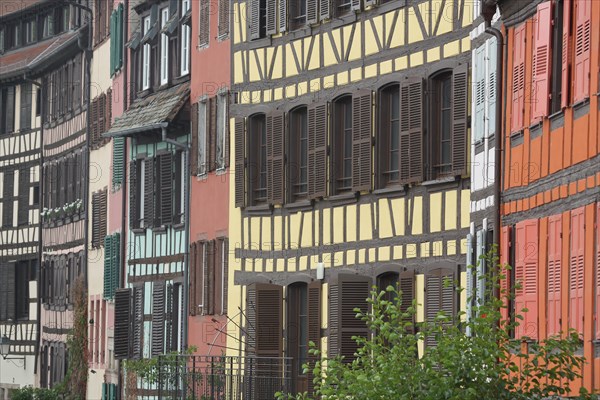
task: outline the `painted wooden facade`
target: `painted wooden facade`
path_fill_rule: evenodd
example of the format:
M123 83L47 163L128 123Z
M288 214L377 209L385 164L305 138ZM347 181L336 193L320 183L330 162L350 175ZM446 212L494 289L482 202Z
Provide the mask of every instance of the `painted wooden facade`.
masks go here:
M600 180L600 136L598 128L598 93L600 4L587 0L535 1L529 4L507 1L499 3L504 23L504 34L508 44L504 56L506 68L506 105L503 117L503 133L502 258L514 267L508 283L520 281L523 287L516 291L514 308L518 311L525 307L524 320L514 337L541 341L552 335L563 334L569 328L575 329L582 337L582 353L588 361L583 368L583 379L573 386L576 393L582 384L589 390L600 388L599 321L600 258L598 254L600 211L598 200Z
M454 311L465 307L466 294L442 293L440 282L447 276L466 283L465 258L470 222L469 134L468 124L471 45L469 34L474 11L468 1L427 1L413 2L306 2L306 16L297 15L283 2L267 3L265 14L257 1L233 1L232 85L234 93L231 123L233 178L230 183L230 247L229 310L243 310L234 320L242 328L229 330L228 353L293 358L294 391L308 388L309 381L298 366L306 355L307 338L319 344L326 354L342 354L351 358L354 351L350 337L358 333L351 309L364 305L371 284L386 285L397 281L418 303L417 322L430 318L439 310ZM452 135L449 165L445 163L436 139L441 135L434 108L443 88L450 89ZM338 146L340 131L348 132L349 151ZM399 150L400 163L388 168L395 155L383 156L391 148ZM386 107L400 113L383 118ZM399 144L386 132L399 132ZM436 86L445 76L448 85ZM393 101L397 89L399 105ZM348 119L336 118L346 112ZM299 150L308 145L307 154ZM398 131L393 127L399 117ZM323 268L323 280L317 277Z

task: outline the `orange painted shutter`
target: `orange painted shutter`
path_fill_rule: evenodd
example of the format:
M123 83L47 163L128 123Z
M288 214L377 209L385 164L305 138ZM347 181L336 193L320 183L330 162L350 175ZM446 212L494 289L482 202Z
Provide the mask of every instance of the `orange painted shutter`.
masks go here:
M571 45L571 39L570 34L571 30L571 10L572 4L571 0L563 0L563 20L562 53L562 57L561 100L561 107L564 108L570 104L569 101L570 88L571 84L569 65L570 67Z
M595 338L600 340L600 201L597 205L597 210L596 215L597 219L596 224L596 272L595 276L596 282L596 311L595 315L596 325L596 333Z
M514 29L513 54L513 66L512 89L512 103L511 126L511 132L515 132L521 130L523 127L524 101L525 85L525 54L526 24L524 23Z
M551 52L551 31L552 9L552 3L548 1L540 4L537 9L537 14L534 25L534 43L533 68L532 119L536 120L548 115L549 101L549 84Z
M520 282L520 287L516 292L515 300L516 306L516 312L521 314L524 319L520 321L520 325L516 330L516 337L528 337L532 339L538 339L538 316L537 293L538 286L537 282L538 278L537 268L538 260L538 220L527 220L516 225L516 265L515 274L517 282ZM528 311L521 311L524 309Z
M501 232L500 255L500 261L501 265L505 265L509 263L510 246L511 226L503 226ZM501 297L506 308L501 308L501 314L503 319L506 320L508 319L508 305L506 299L506 297L508 294L510 286L510 271L506 270L501 273L505 276L500 283L501 287Z
M571 240L570 255L569 278L570 285L569 298L569 326L581 333L583 332L583 298L584 256L585 233L584 224L584 207L582 207L571 211Z
M548 331L548 336L560 333L561 329L561 273L562 241L562 217L558 215L549 218L548 241L548 309L547 317Z
M575 30L575 52L574 83L574 103L583 100L589 97L590 71L591 28L591 0L577 0L575 4L575 19L576 23Z

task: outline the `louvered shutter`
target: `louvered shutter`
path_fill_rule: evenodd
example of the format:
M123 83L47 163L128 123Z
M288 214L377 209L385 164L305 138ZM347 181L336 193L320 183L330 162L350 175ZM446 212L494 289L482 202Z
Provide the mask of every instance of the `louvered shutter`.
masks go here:
M219 8L218 13L219 11L218 20L218 34L220 38L226 37L229 33L229 0L219 0L218 3Z
M472 309L474 302L474 280L475 276L474 268L476 264L474 259L473 237L469 232L466 239L467 248L466 261L466 301L467 299L466 308L466 319L467 323L471 322L473 314ZM471 337L471 326L467 325L466 330L466 335Z
M29 188L30 180L30 168L26 168L19 171L19 183L18 206L18 225L22 225L27 224L29 219L30 187Z
M125 138L119 137L115 137L113 140L113 172L112 181L113 187L118 187L123 183L124 167L125 144Z
M223 261L224 263L223 270L224 268L223 277L224 282L223 295L223 299L222 314L226 315L227 313L228 294L229 280L228 281L229 275L229 271L228 267L229 265L228 261L229 253L229 249L228 238L223 238L223 251L224 257Z
M340 321L340 309L339 311L340 303L340 287L338 283L329 283L328 304L328 329L329 333L327 355L329 359L337 356L340 354L340 330L341 326Z
M423 96L424 86L422 78L410 78L401 83L400 94L400 182L404 184L423 181Z
M90 128L92 140L92 148L96 148L98 141L98 117L99 119L98 112L98 98L97 98L90 102L91 112L91 126Z
M549 217L548 230L548 298L548 311L547 316L548 336L559 334L561 331L561 279L562 235L562 217L558 215Z
M207 248L206 253L206 274L204 278L204 313L210 315L214 315L215 311L214 307L215 307L214 301L215 299L214 293L215 293L215 246L215 240L211 240L206 243Z
M105 129L106 125L106 96L103 92L98 98L96 102L98 121L97 120L96 135L97 145L102 145L104 139L101 136Z
M58 197L59 201L58 202L59 206L63 206L66 202L65 200L66 190L66 159L61 158L58 164L58 171L57 178L59 182L59 190Z
M106 93L105 98L105 111L104 109L105 120L104 118L105 123L102 133L107 132L110 128L112 124L112 88L109 88ZM102 138L103 143L104 142L108 141L107 140L106 138Z
M196 249L197 254L196 263L196 307L197 313L205 313L205 308L204 299L205 289L206 265L208 261L206 250L206 242L197 242Z
M246 292L246 305L244 326L245 328L243 331L245 335L246 354L256 356L257 354L256 346L257 322L257 297L256 284L252 284L247 287Z
M372 138L372 94L371 90L361 90L354 94L352 98L352 162L353 166L352 173L352 183L353 191L369 191L371 188L371 160Z
M267 155L267 196L270 204L284 204L285 172L284 158L285 154L284 144L285 128L285 118L283 112L276 111L266 116Z
M2 227L9 227L13 226L13 218L14 196L14 171L4 171L3 196L2 200L3 206L3 218Z
M330 0L319 0L320 6L319 18L322 20L329 19L330 17L330 9L331 5L330 4Z
M179 284L175 284L171 286L171 304L169 309L170 315L170 322L171 326L170 333L170 339L168 343L169 346L168 351L177 351L179 342L179 316L180 286Z
M515 132L519 131L523 128L525 86L525 61L526 39L526 24L524 23L514 29L513 54L512 96L511 125L511 132Z
M288 16L287 7L287 0L277 0L279 5L278 12L279 12L278 17L278 24L279 32L282 33L286 31L287 29L287 20Z
M192 141L190 154L191 153L190 161L191 165L191 175L194 176L198 175L198 113L198 103L192 104L191 117L191 131L192 133L191 137Z
M315 344L317 349L320 349L321 335L321 282L317 280L308 284L308 337L309 343L312 342ZM317 359L314 355L309 354L308 360L310 367L308 375L308 393L314 393L314 387L312 369Z
M487 94L488 101L487 116L488 136L494 135L496 127L496 119L497 83L497 38L492 38L488 40L488 78L487 83L488 87Z
M515 256L516 260L515 275L516 282L520 284L520 288L516 289L515 298L515 304L516 312L524 316L515 332L517 338L526 337L533 339L537 339L538 335L538 323L537 319L538 313L537 306L537 283L538 241L538 220L527 220L516 225L516 246Z
M212 171L216 169L216 152L217 130L217 96L214 96L209 99L208 106L208 116L206 132L207 132L207 143L206 147L208 154L209 159L208 162L208 167L207 171Z
M360 11L361 7L361 0L351 0L351 10L358 11Z
M276 22L277 18L277 5L280 0L266 0L266 34L269 35L277 33L277 26Z
M592 2L589 0L575 0L575 54L574 75L573 79L574 91L573 99L575 103L589 97L590 75L591 32L591 6Z
M103 273L104 277L104 283L103 287L104 291L103 295L104 299L109 299L115 295L112 291L112 273L113 269L112 260L112 250L113 252L112 240L110 236L104 236L104 269Z
M99 241L100 243L101 237L99 236L100 228L100 216L99 197L99 193L97 192L92 194L92 248L96 248L100 246Z
M569 274L570 289L569 292L569 327L575 329L578 333L583 333L583 318L584 286L583 282L584 278L584 260L585 238L585 208L583 207L571 211L571 240Z
M562 44L562 56L561 60L562 64L561 69L561 107L563 108L567 107L570 103L569 99L570 95L570 90L572 82L570 78L571 48L571 32L572 16L571 12L572 8L572 0L563 0L563 21Z
M532 75L532 102L531 117L534 122L548 115L549 109L550 82L549 84L551 60L551 43L552 21L552 2L545 2L538 5L536 17L534 21L534 47Z
M137 286L133 288L132 325L132 341L131 358L138 359L142 358L142 344L144 320L144 290L143 286Z
M443 312L445 316L453 320L455 316L457 306L456 291L454 282L456 278L454 272L449 269L437 269L426 276L425 300L426 302L425 307L426 319L429 323L435 321L439 312ZM436 346L437 342L434 335L428 335L425 340L426 346Z
M144 209L143 226L146 228L154 226L155 211L154 194L155 190L154 179L155 170L154 166L155 160L154 158L148 158L144 160L144 194L143 205Z
M131 343L130 338L131 316L131 289L118 289L115 294L115 313L114 336L114 355L115 359L124 359L129 357L130 353L130 347Z
M66 175L67 185L67 191L66 196L67 198L66 203L72 203L75 199L74 191L75 169L73 165L75 162L75 158L72 154L66 157L67 167Z
M197 243L190 243L189 276L189 291L188 298L189 302L188 309L191 316L196 316L196 309L197 305L195 295L196 297L196 284L197 264Z
M223 314L223 287L224 283L223 278L223 239L219 238L219 239L214 240L214 253L215 251L214 260L214 314Z
M32 93L32 85L30 83L21 85L20 115L20 129L22 130L31 128L31 115Z
M596 216L596 226L595 230L596 238L596 262L595 281L596 295L595 302L596 300L595 311L595 322L596 330L595 339L600 340L600 201L597 205Z
M312 199L326 196L327 178L327 158L328 104L324 103L322 104L314 105L308 108L308 167L309 171L308 176L308 183L309 197Z
M111 255L112 258L111 263L111 298L113 297L116 290L119 286L120 277L121 257L120 242L120 233L116 233L111 236L111 244L112 248Z
M209 42L210 34L209 18L210 8L210 0L200 0L200 5L199 30L199 46L208 46Z
M225 108L223 112L225 117L223 122L224 126L224 147L223 151L224 165L225 168L229 167L230 163L230 141L229 116L230 94L229 90L224 96L223 108Z
M115 71L116 57L116 37L115 33L116 29L115 30L116 24L116 11L113 11L110 16L110 30L113 34L110 35L110 76L113 76Z
M159 179L160 183L159 193L160 197L160 213L161 225L167 225L171 224L173 217L173 192L172 188L173 178L173 168L172 153L166 153L158 156L158 161L160 177Z
M415 290L414 285L415 275L413 271L407 271L400 274L398 284L400 292L402 303L400 307L400 311L404 313L408 311L409 307L412 307L412 303L415 296Z
M249 32L249 36L251 40L260 38L260 0L249 0L249 18L248 22L249 22L248 28ZM267 13L269 7L268 3L274 0L267 0Z
M305 0L306 2L306 23L309 24L313 24L317 22L318 20L318 6L319 0Z
M139 211L137 195L137 165L136 161L129 162L129 211L130 227L134 229L139 227Z
M452 106L453 110L452 133L452 167L454 175L463 175L466 173L467 151L467 135L468 91L468 64L462 64L454 69L452 79Z
M474 113L472 121L472 128L475 141L483 140L485 125L485 80L486 65L485 54L486 46L484 44L475 50L475 62L473 66L474 84L473 88L474 92L473 99L474 97Z
M282 328L283 328L283 287L269 284L255 284L256 296L256 355L260 357L281 357L283 353Z
M153 282L152 317L152 338L151 353L153 357L164 353L165 318L165 299L166 291L165 282Z
M15 87L14 86L6 88L6 104L4 109L6 113L5 120L6 124L5 129L5 133L10 133L14 132L15 108Z
M339 288L339 316L340 320L339 337L340 355L344 357L344 362L350 363L356 358L355 354L358 348L357 342L351 338L354 336L369 338L369 331L364 321L356 317L355 308L359 308L363 314L368 312L368 304L366 299L370 297L370 289L371 281L368 277L353 275L340 275L338 284Z

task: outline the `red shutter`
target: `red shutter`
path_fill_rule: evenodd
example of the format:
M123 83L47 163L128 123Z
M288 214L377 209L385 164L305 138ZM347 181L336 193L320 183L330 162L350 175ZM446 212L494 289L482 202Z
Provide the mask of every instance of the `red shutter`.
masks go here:
M590 72L591 25L590 19L591 17L591 0L577 0L575 4L575 61L573 83L574 81L574 92L573 101L576 102L583 100L589 97Z
M597 205L596 216L597 217L595 230L596 234L596 272L595 276L596 282L596 309L595 307L596 332L595 339L600 339L600 201Z
M570 35L572 18L571 14L572 0L563 0L563 22L562 45L562 55L561 102L561 108L567 107L570 103L569 98L571 83L569 65L570 67L571 47L571 39Z
M561 215L549 217L548 240L548 309L547 316L548 336L559 334L561 331L561 277L562 243L562 219Z
M524 101L525 87L525 74L526 24L524 23L514 29L513 52L513 65L512 88L512 99L511 122L511 132L515 132L521 130L523 127Z
M532 89L532 119L536 120L548 115L549 101L549 84L551 51L551 41L552 3L549 1L538 5L536 18L534 24L534 48L533 61L532 80L533 84Z
M502 266L507 265L509 262L510 249L511 226L503 226L501 232L500 255L500 262ZM503 270L501 275L505 275L500 283L501 293L500 295L505 307L501 309L501 314L503 319L507 320L509 315L508 310L508 305L509 307L507 296L509 295L510 281L510 270Z
M584 255L585 233L584 224L585 220L584 207L582 207L571 211L571 240L570 255L569 278L570 285L569 298L569 327L581 333L583 332L583 295L584 287L583 283L584 275Z
M533 339L538 339L538 306L537 302L538 278L538 252L539 248L538 237L538 220L528 220L517 224L516 243L516 262L515 275L516 279L520 284L520 288L516 290L515 302L516 304L516 312L521 314L524 318L520 322L520 326L516 328L516 338L527 337Z

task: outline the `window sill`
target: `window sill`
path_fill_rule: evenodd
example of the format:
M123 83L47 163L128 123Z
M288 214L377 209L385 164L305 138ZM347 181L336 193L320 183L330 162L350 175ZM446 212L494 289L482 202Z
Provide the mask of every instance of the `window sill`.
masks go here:
M453 176L449 176L436 179L435 179L422 182L421 186L432 186L441 184L455 182L457 177Z
M333 206L337 206L355 203L357 202L357 195L353 192L347 192L349 193L344 193L332 196L331 195L328 199L331 203Z
M173 225L172 224L172 229L177 231L182 230L185 228L185 223L178 223Z
M294 203L284 204L283 208L290 211L290 212L307 211L312 209L313 204L311 200L303 199L293 202Z
M573 119L575 120L579 118L589 114L590 106L589 98L584 99L578 102L573 105Z
M377 196L394 197L401 197L406 195L405 185L393 185L395 186L384 187L386 188L377 189L372 193Z
M146 230L145 228L131 228L131 232L135 234L144 234Z
M254 215L258 216L271 215L272 211L271 210L271 206L268 204L258 204L260 205L255 205L247 207L245 210L248 215Z

